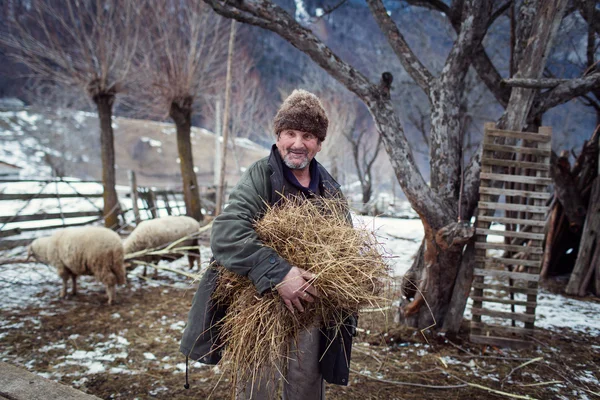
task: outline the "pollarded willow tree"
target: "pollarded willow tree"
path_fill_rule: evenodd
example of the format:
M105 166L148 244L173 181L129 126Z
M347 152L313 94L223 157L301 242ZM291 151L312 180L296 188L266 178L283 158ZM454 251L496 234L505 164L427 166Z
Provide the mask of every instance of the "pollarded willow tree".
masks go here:
M184 197L187 215L201 221L203 217L198 183L193 159L191 133L193 111L198 111L200 97L213 95L222 83L226 64L228 32L223 20L206 5L194 0L175 1L171 0L147 0L143 15L145 38L136 67L138 92L134 100L145 113L164 117L169 116L175 124L177 137L177 144Z
M488 0L455 0L448 4L437 0L408 2L445 12L457 34L440 74L435 76L413 52L382 0L366 0L372 15L404 69L427 96L430 106L430 184L426 182L417 166L399 117L394 110L391 87L393 76L383 71L380 82L372 82L362 73L339 57L308 28L297 21L284 10L269 0L240 0L233 2L217 0L203 0L221 15L273 31L308 56L329 74L362 100L371 113L399 183L414 210L418 213L424 225L425 237L409 275L414 276L420 290L403 305L403 316L408 324L423 328L433 325L455 333L460 325L472 278L474 257L473 228L463 221L469 221L477 205L481 150L477 152L463 172L461 168L462 152L460 132L462 121L461 101L464 95L464 81L469 68L473 67L479 77L506 110L497 123L498 128L521 131L538 114L600 85L600 72L566 82L554 82L550 90L542 92L531 87L539 84L549 52L567 7L567 0L512 2L500 2ZM503 79L487 55L482 41L491 25L512 7L515 13L513 57L514 75L510 82L514 87L502 85ZM461 197L461 181L464 189Z
M114 137L112 125L112 114L116 96L126 88L130 78L130 74L140 35L140 12L137 2L122 0L109 0L101 2L91 0L33 1L29 12L20 18L15 18L8 27L8 31L1 40L11 51L16 60L25 64L35 77L57 83L62 86L75 86L85 91L97 107L100 126L100 150L101 154L105 226L117 228L120 208L116 192Z

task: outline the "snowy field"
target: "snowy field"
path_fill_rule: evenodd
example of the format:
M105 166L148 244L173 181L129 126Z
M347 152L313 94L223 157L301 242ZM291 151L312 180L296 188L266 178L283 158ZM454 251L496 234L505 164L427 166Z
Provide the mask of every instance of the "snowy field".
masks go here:
M86 391L95 384L95 376L111 376L138 381L158 371L183 379L185 368L184 361L177 352L164 353L163 346L175 348L185 325L185 314L178 310L153 310L151 304L139 324L153 334L153 338L145 342L135 339L128 328L118 328L119 322L139 318L139 310L118 309L104 314L115 327L110 333L101 331L87 336L77 333L76 326L64 326L60 337L53 340L42 340L45 320L75 313L83 305L92 310L99 306L93 302L104 301L103 287L89 277L79 278L79 297L75 300L57 301L61 281L51 267L34 263L0 265L0 292L2 296L1 311L9 317L0 320L0 342L23 329L40 332L37 356L15 356L13 347L0 345L0 360L22 365L45 377L65 382ZM538 299L536 326L559 333L567 331L576 332L592 338L600 336L600 303L576 300L541 290ZM395 274L400 277L410 266L423 234L420 220L387 218L355 217L355 225L374 231L383 247ZM191 295L194 285L192 279L163 271L158 274L169 276L168 282L141 279L141 266L129 274L130 282L127 288L118 288L117 297L147 293L149 287L154 287L165 301L170 301L184 293ZM438 361L448 366L462 362L468 374L493 381L496 374L488 373L478 364L466 364L459 358L444 356ZM401 352L418 366L419 358L431 356L434 349L431 345L410 344ZM144 389L149 397L169 398L170 386L157 380ZM195 376L219 376L219 368L192 362L190 369ZM588 382L591 388L600 387L596 373L587 369L574 373L581 382ZM26 248L16 248L1 255L2 259L18 259L24 256ZM556 398L593 399L584 391L575 391L572 397L557 394ZM359 373L385 379L385 374L375 373L368 367L361 367ZM187 272L187 260L180 259L169 265ZM367 343L357 343L357 352L376 351ZM203 268L210 256L210 249L201 247ZM600 356L600 342L589 348ZM557 384L556 390L563 394L568 388ZM520 355L513 351L504 354L513 357ZM470 301L465 316L470 319ZM52 359L52 365L45 365L48 356ZM376 357L388 357L384 352Z
M61 281L52 268L42 264L22 264L14 266L0 266L0 287L3 297L1 309L22 308L43 304L46 300L43 295L58 291ZM402 276L410 267L423 235L422 223L417 219L380 218L355 216L355 226L374 231L383 248L395 275ZM538 305L536 311L536 326L548 329L569 329L592 335L600 336L600 303L583 301L547 292L541 289L538 295ZM25 256L26 248L17 248L0 255L4 259L17 259ZM97 283L84 277L81 286L82 292L91 287L100 287ZM188 287L192 284L191 280L174 275L178 287ZM202 259L206 263L210 256L210 248L201 247ZM177 260L176 265L185 270L186 261ZM506 305L498 304L492 306L496 309L507 311ZM465 317L470 319L470 309L471 301L469 301ZM493 240L500 240L501 236L489 236Z
M134 383L156 371L182 377L186 367L177 351L164 353L164 347L175 348L184 329L186 312L177 311L146 305L143 328L154 335L147 342L139 343L127 328L119 328L110 332L99 331L92 334L77 333L76 326L63 326L64 332L56 338L43 339L48 319L55 321L63 316L77 315L78 308L84 306L94 313L99 303L105 301L104 288L90 277L79 277L79 295L76 300L57 300L61 281L52 267L36 263L9 263L26 257L26 248L20 247L0 253L0 292L3 298L0 307L3 317L0 321L0 360L21 365L45 377L65 382L85 390L94 384L93 379L98 376L135 376ZM411 211L405 203L403 218L353 216L355 226L374 232L395 276L400 277L408 270L423 237L423 228L419 219L411 218ZM536 326L561 334L566 331L594 338L600 336L600 302L583 301L554 294L540 289L536 311ZM168 275L168 282L141 278L142 267L129 272L130 284L117 290L117 297L147 296L149 288L159 292L162 299L181 302L182 292L190 297L194 290L194 279L160 270L159 276ZM101 200L62 199L60 205L56 199L40 199L27 204L21 201L5 201L0 215L8 216L18 214L50 213L94 210L101 205ZM0 184L0 192L9 193L101 193L101 185L94 183L73 182L45 185L40 183L18 184ZM33 332L39 332L36 355L15 356L15 348L2 343L24 329ZM139 310L120 309L103 313L106 324L119 326L120 321L139 319ZM156 379L146 384L149 397L168 398L169 386ZM420 348L415 344L401 350L408 357L424 357L434 350L427 344ZM583 371L573 372L581 382L587 382L593 387L600 387L596 374L584 367ZM2 229L58 224L60 219L5 224ZM191 363L192 373L219 375L219 369L196 363ZM480 367L468 364L473 376L494 380L493 374L482 374ZM123 208L131 208L131 201L123 196L129 188L118 187ZM24 232L16 238L48 235L53 231ZM181 259L168 265L187 272L187 260ZM202 246L201 253L204 268L210 258L210 248ZM487 307L503 311L510 311L507 305L487 303ZM441 362L448 365L459 363L460 359L444 356ZM356 351L366 351L368 343L358 343ZM484 317L484 322L503 323L507 321ZM583 391L576 391L576 398L591 398ZM600 342L591 347L590 351L600 354ZM503 241L503 236L488 236L489 241ZM469 300L464 318L471 318ZM365 367L360 373L371 374L370 370ZM95 217L83 217L80 221L91 220ZM492 226L492 229L502 230L503 226ZM561 395L555 398L571 398Z

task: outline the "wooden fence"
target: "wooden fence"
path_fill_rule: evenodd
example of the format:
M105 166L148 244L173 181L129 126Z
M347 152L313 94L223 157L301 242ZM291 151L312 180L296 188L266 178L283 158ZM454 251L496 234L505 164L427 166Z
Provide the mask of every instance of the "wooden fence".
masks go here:
M0 180L0 231L0 249L26 245L31 242L31 238L14 238L14 236L27 232L86 225L103 220L102 197L102 183L98 181L67 181L59 179L43 180ZM121 210L121 223L117 230L121 230L142 220L154 218L163 215L185 215L186 211L182 192L173 190L157 190L133 185L126 190L118 190L121 204L131 202L131 206ZM6 193L10 190L15 191L15 185L20 185L16 193ZM132 182L135 184L135 175Z
M551 195L545 190L552 181L549 175L551 148L551 128L541 127L538 133L517 132L497 130L493 123L485 126L483 149L479 208L476 226L476 264L471 295L473 302L470 340L474 342L509 347L525 347L530 345L534 329L539 275L543 250L542 244L547 209L546 202ZM510 320L510 325L489 323L481 318ZM502 243L487 241L490 234L505 237ZM508 145L495 143L508 139L519 141L519 145ZM504 225L504 230L489 230L491 223ZM487 253L494 250L504 252L501 256L491 256ZM498 310L498 305L507 308L511 310ZM504 196L505 202L501 204L499 196ZM505 216L496 216L498 210ZM494 157L500 154L506 154L502 157Z

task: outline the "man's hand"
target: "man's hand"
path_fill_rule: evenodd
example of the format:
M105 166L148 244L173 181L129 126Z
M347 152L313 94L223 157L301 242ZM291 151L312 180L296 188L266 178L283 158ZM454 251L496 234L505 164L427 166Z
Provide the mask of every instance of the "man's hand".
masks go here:
M294 307L300 312L305 312L300 299L308 302L314 302L314 297L318 296L316 289L308 281L315 278L314 274L297 267L292 267L282 281L275 287L283 300L285 305L290 312L294 313Z

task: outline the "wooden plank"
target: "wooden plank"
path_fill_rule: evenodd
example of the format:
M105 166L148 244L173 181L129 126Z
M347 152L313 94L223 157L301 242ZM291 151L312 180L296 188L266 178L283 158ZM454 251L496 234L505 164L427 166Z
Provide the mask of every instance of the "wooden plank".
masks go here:
M507 152L514 153L529 154L549 157L551 155L551 151L546 149L542 149L526 147L514 146L491 144L483 143L483 151L490 151Z
M524 322L535 322L535 315L519 313L506 312L494 310L482 309L471 309L473 315L488 316L497 318L506 319Z
M506 137L520 139L528 141L537 142L551 142L551 135L539 133L512 131L503 130L495 129L490 130L486 130L486 134L491 136L502 137Z
M60 214L61 213L52 213L34 214L28 215L6 216L0 216L0 223L9 223L31 221L35 221L51 219L70 218L82 217L95 216L101 216L103 212L99 211L87 211L83 212L68 212Z
M507 167L515 167L527 169L538 170L548 170L549 166L548 164L522 161L511 160L497 159L488 157L484 157L481 161L482 165L502 166Z
M501 195L517 197L534 198L546 200L550 199L553 195L551 193L543 192L525 191L521 190L515 190L500 188L484 187L480 187L479 194Z
M0 237L6 237L16 235L21 233L21 229L19 228L15 228L13 229L1 230L0 233Z
M480 192L480 200L487 202L491 201L490 195ZM481 165L481 172L490 173L492 172L492 167L488 165ZM478 248L475 248L475 255L485 257L486 250ZM480 283L484 283L484 276L473 276L473 282ZM483 143L493 143L493 137L484 134ZM487 122L484 126L485 131L495 128L495 124L491 122ZM484 181L480 181L480 189L486 187L490 187L490 181L482 180ZM481 221L476 221L476 227L485 228L490 225ZM482 157L487 157L489 158L493 157L493 153L485 150L482 153ZM483 295L483 289L475 289L473 294L481 296ZM485 242L486 239L480 236L476 236L475 239L476 243L481 242ZM481 316L473 315L472 320L477 322L481 322ZM472 303L474 308L482 307L482 303L476 301ZM474 329L471 333L476 334L481 333Z
M518 279L528 281L532 281L539 282L539 275L537 274L514 272L500 270L496 270L475 268L474 271L474 275L483 276L487 276L500 278L504 278L506 277L514 279Z
M492 302L490 303L506 304L524 306L533 307L537 307L537 302L532 302L516 300L512 300L508 299L493 297L485 296L485 295L481 297L477 296L471 296L472 301Z
M515 204L500 203L484 202L480 201L478 204L479 209L503 210L512 211L522 211L526 212L535 213L546 214L549 208L545 206L535 206Z
M103 181L85 180L59 180L37 179L0 179L0 184L5 183L22 183L20 182L27 183L33 182L44 183L53 183L53 182L73 184L86 183L96 183L102 185Z
M510 182L530 184L539 185L549 185L553 183L553 180L550 178L531 176L527 176L507 174L503 174L480 172L480 179L485 179L497 181Z
M494 235L508 237L521 238L526 239L543 240L544 238L544 233L532 233L528 232L508 231L498 230L484 229L476 228L476 235Z
M484 258L486 257L476 257L475 261L485 263L486 266L494 267L500 265L521 265L533 267L539 267L539 260L525 260L517 258L508 258L490 257Z
M489 290L504 291L510 293L510 292L514 293L531 294L538 294L538 288L529 288L513 286L509 286L497 284L492 284L480 283L474 282L471 287L485 290Z
M5 250L12 249L16 247L28 246L34 239L35 238L30 238L28 239L27 239L0 240L0 250Z
M529 225L537 227L545 227L546 223L545 221L541 220L520 219L516 218L510 218L487 216L483 215L477 217L477 220L488 222L495 222L501 224L510 224Z
M476 327L481 329L484 331L492 332L496 332L501 331L499 332L513 333L521 335L526 335L530 336L535 334L535 329L530 329L522 327L511 326L494 324L489 324L483 323L471 322L471 327Z
M503 243L491 242L482 243L478 242L480 243L475 243L475 249L488 249L509 251L522 252L529 254L543 254L544 250L542 247L525 246L513 245L508 245Z
M519 349L524 349L532 347L533 343L530 341L522 340L514 338L506 338L494 336L475 335L471 334L469 340L474 343L483 344L493 345L499 347L505 347Z
M7 193L0 193L0 201L7 200L15 200L48 199L56 199L57 195L54 193L30 194L32 193L25 194L13 193L5 194ZM71 193L67 194L60 194L60 198L100 198L103 196L102 193L90 194L86 194Z
M98 221L102 219L102 217L100 218L96 218L83 222L68 224L55 225L43 226L28 228L20 228L21 233L22 232L34 231L43 230L55 229L73 227L79 226L88 225L94 222Z

